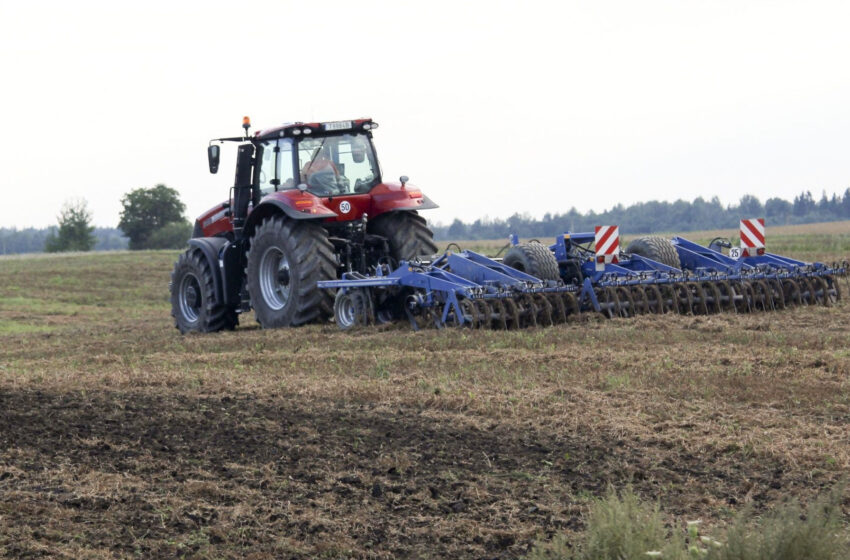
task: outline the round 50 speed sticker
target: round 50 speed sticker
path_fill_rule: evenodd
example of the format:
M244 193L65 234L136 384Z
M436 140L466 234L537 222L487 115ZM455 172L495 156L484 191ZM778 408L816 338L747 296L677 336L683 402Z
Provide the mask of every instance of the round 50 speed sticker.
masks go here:
M347 201L342 201L339 206L339 211L344 214L345 214L349 213L351 209L351 204Z

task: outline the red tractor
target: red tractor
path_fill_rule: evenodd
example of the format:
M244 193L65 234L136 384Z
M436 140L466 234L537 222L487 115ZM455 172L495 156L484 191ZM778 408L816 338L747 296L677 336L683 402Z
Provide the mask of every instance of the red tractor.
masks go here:
M371 275L380 267L394 269L399 261L436 253L433 235L417 211L438 207L402 176L399 183L383 181L372 139L372 131L379 125L370 119L330 122L296 123L259 131L249 137L250 120L244 118L245 137L212 139L208 151L210 173L218 171L221 142L239 142L235 178L229 200L198 217L188 250L179 257L172 274L171 289L172 315L180 332L212 332L236 327L239 313L254 309L257 320L265 328L293 326L332 318L334 301L331 292L316 288L317 281L338 279L344 273Z

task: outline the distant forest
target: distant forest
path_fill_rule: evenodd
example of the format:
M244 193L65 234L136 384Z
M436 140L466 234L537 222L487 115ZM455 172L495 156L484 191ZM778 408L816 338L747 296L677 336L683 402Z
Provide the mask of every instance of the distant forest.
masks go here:
M0 254L35 253L44 251L46 240L51 231L56 232L56 225L45 228L26 228L22 229L10 228L0 228ZM96 227L93 233L97 240L94 250L99 251L128 249L128 240L118 228L104 228Z
M516 214L506 219L481 218L469 224L458 219L449 225L431 224L437 240L466 240L507 238L510 233L516 233L524 238L537 237L553 237L565 231L592 231L596 225L620 225L624 233L635 234L662 232L682 232L698 230L737 228L740 218L766 217L768 226L846 220L850 220L850 187L840 196L834 195L830 198L824 193L817 201L808 190L789 201L773 197L763 203L754 196L744 195L736 205L723 206L716 196L708 201L700 197L691 202L680 200L671 203L654 201L639 203L625 207L620 204L604 212L579 213L574 207L565 213L548 213L538 220L526 215ZM0 254L43 252L46 238L55 226L47 228L0 228ZM98 251L127 249L128 240L118 228L97 228L93 231L98 241L94 249Z
M736 205L723 206L717 197L707 200L700 197L691 202L680 200L671 203L654 201L639 203L624 207L621 203L602 213L580 213L574 207L565 213L548 213L538 220L524 214L515 214L506 219L479 219L469 224L458 219L449 225L431 225L437 240L469 240L506 238L511 233L516 233L521 237L553 237L566 231L579 232L593 231L596 225L620 225L622 233L639 234L662 232L682 232L699 230L737 228L741 218L765 217L769 226L846 220L850 219L850 187L842 197L835 194L830 198L824 193L817 201L808 190L789 201L773 197L762 203L756 196L744 195Z

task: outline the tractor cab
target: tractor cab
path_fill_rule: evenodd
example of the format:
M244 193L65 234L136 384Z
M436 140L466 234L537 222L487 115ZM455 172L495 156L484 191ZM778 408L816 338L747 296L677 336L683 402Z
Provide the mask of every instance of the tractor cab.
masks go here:
M364 133L347 133L342 135L270 139L258 142L258 165L254 168L257 175L256 182L262 196L278 191L296 189L300 185L306 185L305 191L320 197L328 197L367 193L381 181L381 174L370 137Z

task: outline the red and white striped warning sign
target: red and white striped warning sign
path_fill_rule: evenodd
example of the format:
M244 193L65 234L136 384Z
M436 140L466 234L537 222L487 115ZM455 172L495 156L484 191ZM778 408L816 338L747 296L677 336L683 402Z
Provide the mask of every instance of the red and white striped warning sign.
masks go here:
M755 256L760 248L762 253L765 246L765 222L764 218L759 218L755 219L742 219L740 222L740 232L741 246L744 256Z
M619 226L596 226L595 231L596 265L596 270L604 270L605 263L617 263L619 252Z

